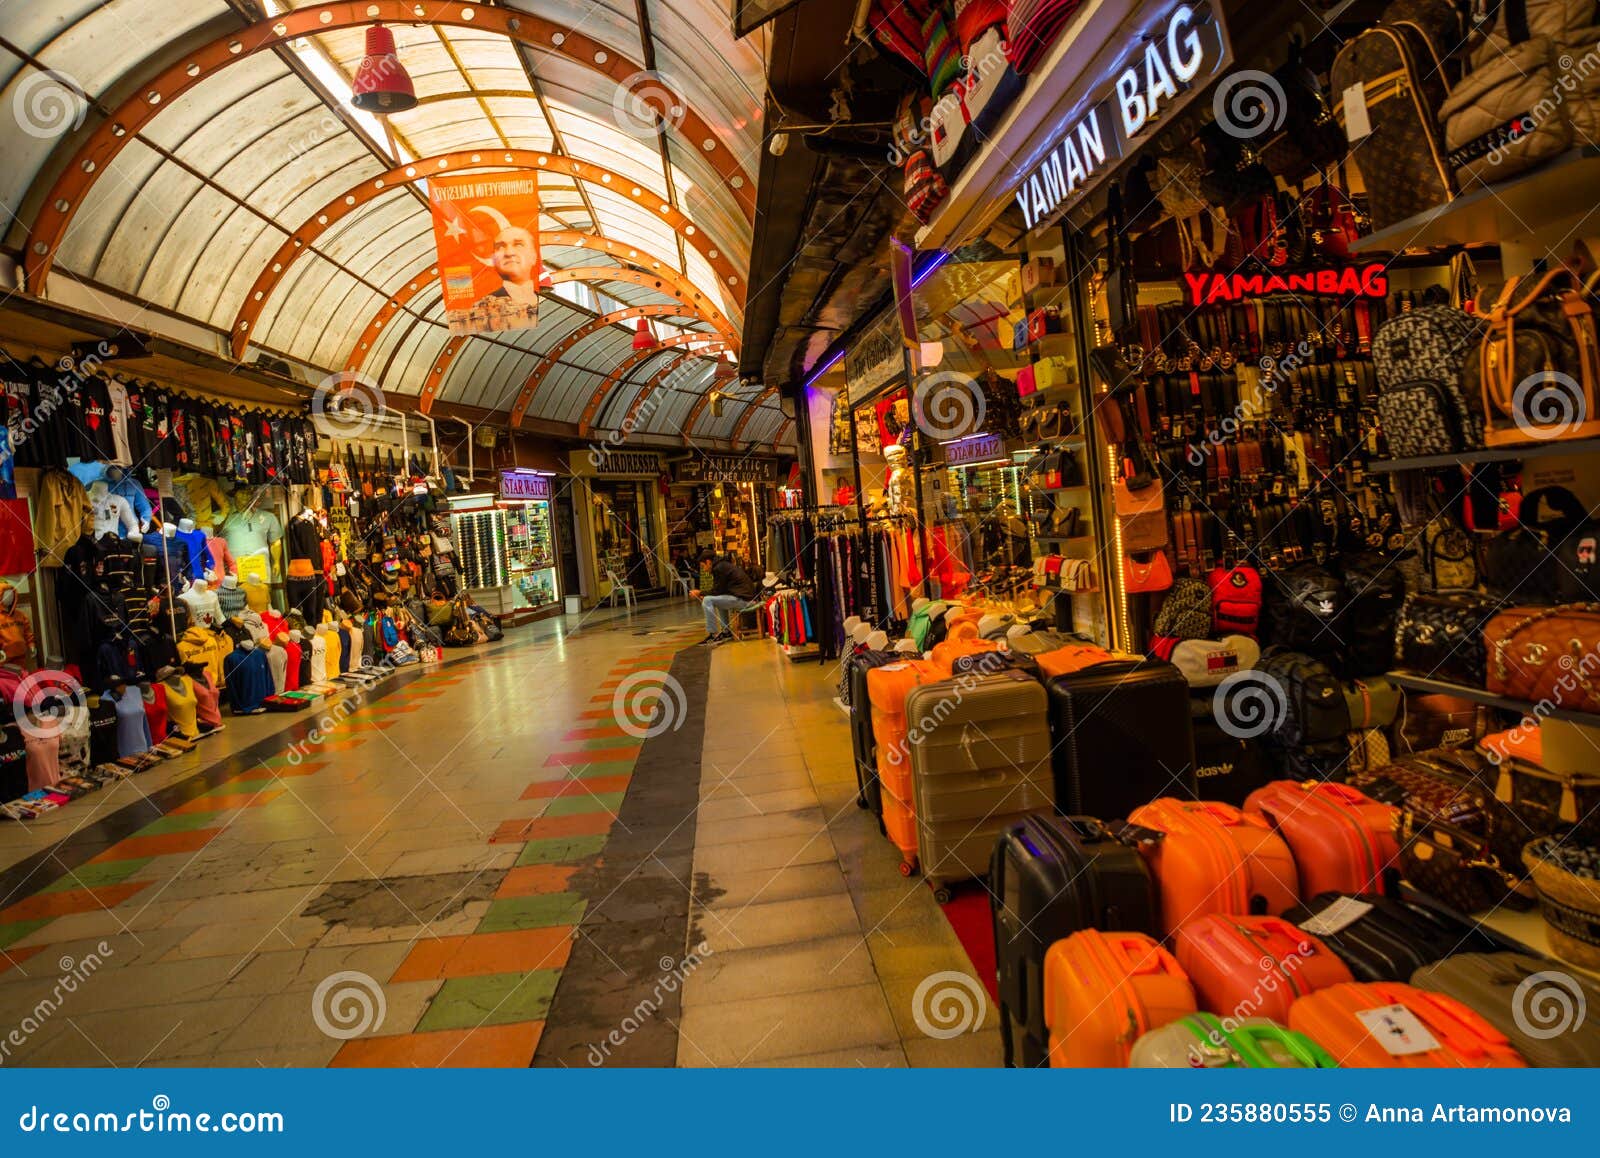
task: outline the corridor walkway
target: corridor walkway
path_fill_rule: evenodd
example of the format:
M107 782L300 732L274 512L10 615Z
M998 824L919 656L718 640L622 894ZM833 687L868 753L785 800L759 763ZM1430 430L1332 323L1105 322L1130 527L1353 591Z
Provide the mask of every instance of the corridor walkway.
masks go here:
M192 753L29 825L0 828L0 1065L456 1066L994 1064L1000 1055L991 1009L971 1034L929 1037L912 1006L919 983L936 972L975 972L927 888L897 876L894 852L856 805L848 735L825 665L791 665L763 641L700 649L694 611L680 604L627 617L535 624L487 650L448 653L442 667L403 670L314 735L311 716L238 719Z

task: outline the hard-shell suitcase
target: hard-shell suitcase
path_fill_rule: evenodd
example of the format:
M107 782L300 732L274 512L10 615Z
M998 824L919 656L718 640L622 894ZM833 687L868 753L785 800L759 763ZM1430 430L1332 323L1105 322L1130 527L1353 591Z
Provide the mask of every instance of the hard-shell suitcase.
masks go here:
M981 656L999 651L999 644L992 640L982 639L972 635L959 638L949 638L934 647L930 654L931 661L943 669L947 677L954 673L954 662L959 658ZM999 670L1003 661L996 659L991 661L995 664L995 670Z
M858 784L858 806L871 809L882 825L881 791L876 770L876 748L872 724L872 708L867 689L867 672L871 669L902 661L905 657L893 652L863 650L853 654L847 659L853 754Z
M1510 952L1459 954L1418 970L1410 982L1421 989L1443 993L1462 1002L1503 1033L1530 1065L1541 1067L1600 1068L1600 985L1579 971L1560 967L1553 961Z
M1050 807L1050 739L1044 686L1018 670L929 684L912 690L906 700L917 827L919 866L941 902L949 899L947 883L984 876L998 836L1017 818Z
M1242 807L1251 792L1272 780L1277 773L1276 765L1260 743L1252 739L1243 739L1226 731L1215 721L1209 709L1211 696L1195 701L1207 705L1204 716L1192 716L1192 723L1195 751L1194 775L1198 796Z
M1415 24L1378 24L1343 44L1331 68L1331 91L1339 95L1334 114L1347 133L1365 117L1372 131L1358 140L1351 154L1363 176L1374 230L1382 230L1416 214L1449 202L1456 194L1455 176L1445 157L1442 131L1435 114L1448 92L1446 79L1437 62L1439 51ZM1343 95L1360 86L1360 110L1351 108ZM1446 56L1457 46L1444 44L1442 51Z
M1194 752L1187 682L1175 666L1158 661L1129 660L1104 663L1048 682L1053 749L1052 766L1056 809L1064 814L1120 818L1138 806L1167 793L1194 796Z
M1046 955L1044 982L1044 1017L1049 1030L1049 1060L1052 1067L1119 1068L1127 1066L1132 1047L1142 1035L1195 1011L1194 992L1177 961L1151 938L1140 933L1084 930L1051 945Z
M1285 1023L1293 1000L1317 989L1354 980L1347 965L1315 937L1280 917L1213 914L1184 923L1175 933L1172 950L1194 985L1200 1007L1233 1020L1254 1016Z
M1396 808L1372 800L1356 788L1336 783L1307 783L1278 780L1251 794L1245 804L1245 811L1263 816L1283 837L1294 857L1303 894L1333 891L1352 892L1386 892L1385 876L1395 874L1399 851L1395 834Z
M1290 1028L1315 1040L1344 1068L1525 1068L1526 1064L1501 1031L1456 999L1396 982L1340 984L1308 995L1295 1002L1290 1013Z
M945 677L937 665L921 660L906 660L868 670L867 685L875 747L877 775L880 786L883 824L890 839L900 850L905 864L914 863L916 852L916 830L906 703L909 693L921 684L935 682Z
M1337 1061L1311 1039L1264 1017L1225 1021L1210 1013L1203 1012L1189 1015L1144 1035L1135 1045L1129 1062L1130 1068L1337 1068Z
M1144 858L1094 818L1060 818L1041 813L1011 823L994 846L989 882L997 961L1001 1032L1007 1065L1041 1066L1047 1058L1047 1031L1043 1010L1043 973L1048 946L1087 928L1130 930L1154 936L1160 933L1156 896Z
M1188 921L1211 913L1270 914L1295 904L1300 892L1293 858L1285 842L1259 817L1250 816L1229 805L1207 801L1188 801L1166 797L1135 810L1129 817L1130 825L1146 831L1137 835L1142 849L1148 856L1160 896L1164 930L1171 933Z
M1456 953L1496 951L1510 946L1480 926L1459 919L1439 909L1393 897L1370 894L1323 893L1283 912L1283 918L1317 937L1348 965L1357 982L1406 981L1419 969Z

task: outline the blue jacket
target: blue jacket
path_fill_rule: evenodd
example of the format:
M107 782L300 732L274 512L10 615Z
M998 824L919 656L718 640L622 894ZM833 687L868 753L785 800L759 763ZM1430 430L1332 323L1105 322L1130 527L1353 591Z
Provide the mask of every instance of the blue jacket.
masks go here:
M133 509L142 529L152 517L152 507L143 489L128 471L122 469L120 478L114 481L107 477L107 464L98 462L80 462L70 465L67 469L87 488L95 481L105 481L113 493L125 499Z

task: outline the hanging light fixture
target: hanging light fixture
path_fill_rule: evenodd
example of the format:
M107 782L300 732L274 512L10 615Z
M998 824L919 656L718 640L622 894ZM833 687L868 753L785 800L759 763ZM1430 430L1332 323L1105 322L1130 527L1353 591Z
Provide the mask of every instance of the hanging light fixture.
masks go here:
M398 58L393 32L383 24L374 24L366 30L366 54L352 83L352 104L358 109L378 115L386 115L411 109L418 105L412 80Z
M637 351L644 351L657 348L660 344L653 332L647 318L639 317L636 323L636 332L632 341L632 350Z

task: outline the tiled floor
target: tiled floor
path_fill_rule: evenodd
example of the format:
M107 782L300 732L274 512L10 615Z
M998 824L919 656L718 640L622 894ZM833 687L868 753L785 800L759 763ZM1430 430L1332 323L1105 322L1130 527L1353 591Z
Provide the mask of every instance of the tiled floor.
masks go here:
M31 825L0 828L0 1064L74 1065L519 1066L538 1064L823 1065L994 1064L1000 1055L992 1010L976 1030L947 1040L923 1033L916 1005L929 975L973 970L926 887L897 875L898 856L856 804L848 731L824 665L792 665L762 641L680 656L698 636L695 611L680 604L574 628L559 621L513 631L504 643L435 669L400 675L315 743L303 736L312 721L267 716L240 720L193 752ZM670 729L613 706L644 672L672 672L684 695Z

